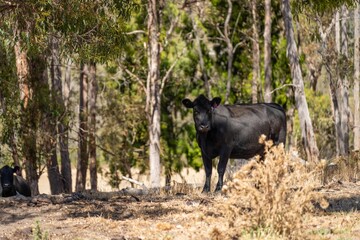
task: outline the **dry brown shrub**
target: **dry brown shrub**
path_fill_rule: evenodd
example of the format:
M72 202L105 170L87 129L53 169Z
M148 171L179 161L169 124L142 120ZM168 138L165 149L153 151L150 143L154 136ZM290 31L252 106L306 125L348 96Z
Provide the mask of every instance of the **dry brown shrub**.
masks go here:
M350 152L349 156L345 157L342 156L334 158L333 160L326 162L326 166L324 166L323 176L322 176L324 185L325 184L338 181L346 181L355 182L359 181L360 177L360 150Z
M284 150L283 144L275 147L271 141L264 142L264 138L259 139L265 144L265 155L264 160L256 159L252 160L234 175L234 180L226 185L225 192L229 196L229 200L225 205L225 215L229 222L229 233L233 235L240 235L246 232L256 231L262 229L267 232L273 233L282 238L286 238L297 239L302 238L303 222L303 214L308 211L312 210L315 202L320 202L323 198L321 194L314 190L319 185L318 172L322 170L321 166L311 171L307 171L303 164L297 161L291 160L291 158Z

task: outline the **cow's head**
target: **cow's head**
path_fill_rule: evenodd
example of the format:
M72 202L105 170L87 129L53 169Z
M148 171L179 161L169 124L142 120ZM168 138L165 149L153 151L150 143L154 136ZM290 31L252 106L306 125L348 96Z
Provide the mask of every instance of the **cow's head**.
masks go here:
M9 167L7 165L0 169L0 175L2 191L2 196L5 197L16 195L14 183L14 172L13 168Z
M204 133L208 132L211 128L211 123L213 111L220 103L221 102L221 98L220 97L216 97L211 100L207 99L204 95L201 95L198 97L193 101L192 101L188 99L183 99L182 102L185 107L189 108L193 108L193 115L195 123L196 130L199 132Z

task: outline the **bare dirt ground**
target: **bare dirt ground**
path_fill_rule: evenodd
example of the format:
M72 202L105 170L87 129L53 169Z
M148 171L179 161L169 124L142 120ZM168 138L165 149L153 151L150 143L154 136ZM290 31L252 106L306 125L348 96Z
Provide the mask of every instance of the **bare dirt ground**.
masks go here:
M53 196L44 194L33 198L14 197L8 198L0 198L0 239L102 239L201 239L221 239L229 225L225 215L217 210L228 198L223 195L206 195L200 194L199 190L187 191L178 187L169 193L130 196L117 192L86 193L78 194ZM318 190L326 195L330 206L325 210L320 209L305 216L306 232L307 239L360 239L360 182L354 183L335 182ZM264 236L253 234L245 234L240 239L273 239Z

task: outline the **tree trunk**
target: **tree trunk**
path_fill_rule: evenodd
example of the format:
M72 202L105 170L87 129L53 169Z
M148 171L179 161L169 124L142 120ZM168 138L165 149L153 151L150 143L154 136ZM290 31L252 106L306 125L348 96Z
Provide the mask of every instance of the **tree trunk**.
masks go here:
M344 156L348 156L349 152L349 114L350 116L349 109L349 82L347 76L347 71L346 71L340 75L342 79L339 79L340 90L340 94L339 94L341 101L340 109L341 113L341 130L343 138L340 143L340 154ZM344 58L348 61L348 50L347 29L347 25L348 11L346 7L342 5L341 34L341 53Z
M96 64L91 62L90 66L89 87L89 110L90 114L89 129L89 160L90 180L91 190L97 191L97 169L96 146L96 111L97 88L96 69Z
M360 35L359 34L359 3L357 3L356 8L354 11L354 42L355 40L354 47L354 66L355 70L354 77L354 88L353 92L354 96L354 131L353 129L354 135L354 150L360 150L360 99L359 101L360 89L359 87L360 83L360 60L359 62L360 53L359 46L360 48L359 39Z
M252 103L257 103L258 101L258 85L260 82L259 77L260 79L260 58L259 41L258 28L257 11L256 7L257 3L257 0L252 0L251 4L252 12L252 16L253 20L252 25L252 41L253 67L252 89Z
M62 108L61 115L58 124L59 145L61 162L61 172L64 191L66 193L72 193L72 174L71 163L69 153L69 117L68 102L70 89L71 73L71 60L67 64L65 73L65 77L64 92L62 89L62 83L57 81L54 84L58 92L56 94L61 97L60 103L63 107Z
M312 124L305 95L304 89L304 85L299 60L296 43L295 44L294 33L292 23L292 16L290 8L289 0L282 0L282 10L284 21L285 30L287 42L287 56L289 59L293 84L295 87L295 99L296 107L298 111L302 136L302 140L307 156L307 160L313 162L318 161L319 152L317 146Z
M336 12L335 35L336 49L338 58L337 61L338 62L337 69L337 77L336 82L330 82L331 86L331 91L333 103L335 123L337 147L337 155L342 156L347 156L349 152L349 129L348 125L349 113L349 99L348 94L349 85L348 80L346 75L347 71L342 68L348 63L346 63L348 56L348 49L346 20L348 13L347 9L344 7L342 7L341 12L341 20L340 17L340 12L338 11Z
M23 105L23 108L26 108L30 97L30 93L28 80L29 76L29 66L27 58L27 53L25 49L22 49L21 42L19 38L15 43L14 48L16 60L16 64L18 80L19 84L20 93L20 97L22 101ZM20 38L20 36L17 37Z
M55 112L63 113L64 109L64 104L62 99L61 70L61 64L59 52L59 46L57 37L53 36L51 39L51 66L50 70L52 86L53 98L53 104ZM49 177L51 193L54 194L58 194L64 191L63 178L60 173L57 158L56 143L57 133L57 129L60 130L59 126L57 126L57 123L61 124L60 121L59 116L51 114L52 115L51 124L51 131L53 132L52 139L53 143L51 147L52 151L51 162L50 160L47 167L48 169L48 177ZM59 141L61 138L59 136Z
M47 62L45 56L41 53L33 52L30 57L29 66L29 83L32 91L31 98L28 99L28 103L23 115L23 150L26 160L25 166L26 176L31 188L32 195L39 195L38 182L39 176L38 171L41 169L40 156L43 156L49 170L53 170L52 165L51 153L54 146L53 136L55 135L54 130L54 122L52 118L52 110L50 98L50 92L47 73ZM54 186L58 175L54 174L54 179L49 177L50 185Z
M231 41L230 36L229 24L232 12L232 4L231 0L227 0L228 4L228 10L224 25L224 39L227 45L227 49L226 50L228 55L227 58L227 80L225 98L225 103L228 103L229 101L230 94L231 90L232 70L233 62L233 54L234 56L233 49L233 45Z
M336 77L332 77L331 74L331 69L328 70L329 75L330 93L332 101L332 108L335 125L336 143L336 151L338 157L340 154L340 142L343 138L341 135L341 123L338 97L337 92L337 83L339 76L338 66L337 68L336 66ZM335 15L335 43L336 51L339 55L341 50L340 39L340 14L338 10Z
M79 145L77 167L76 182L75 191L84 191L86 187L86 176L88 164L88 146L87 142L88 134L88 74L89 72L87 64L82 64L80 71L81 71L80 76L80 90L79 113L79 128L78 137Z
M161 171L160 158L160 119L161 113L160 78L160 74L159 70L160 66L160 56L159 33L159 18L158 1L154 0L149 0L148 5L148 54L148 65L147 92L146 106L149 128L149 137L150 143L149 150L150 172L150 182L152 188L160 188L160 175Z
M31 99L31 93L29 88L30 74L30 69L26 50L22 46L20 34L16 29L17 40L14 45L14 49L16 61L16 66L19 86L20 92L20 98L22 102L22 116L21 120L22 124L22 150L24 158L23 161L25 168L27 182L29 183L31 191L33 196L39 194L38 184L37 163L36 136L36 130L37 126L35 120L35 114L32 114L31 109L28 109L29 102Z
M265 94L264 98L265 102L272 102L271 85L272 74L271 55L271 21L272 23L271 16L271 0L265 0L265 19L264 40L264 57L265 79Z
M330 94L332 102L332 110L335 124L336 144L336 152L338 157L340 153L340 139L342 139L341 132L341 123L340 116L339 105L337 95L337 83L336 85L337 80L332 77L331 74L328 73L330 86Z

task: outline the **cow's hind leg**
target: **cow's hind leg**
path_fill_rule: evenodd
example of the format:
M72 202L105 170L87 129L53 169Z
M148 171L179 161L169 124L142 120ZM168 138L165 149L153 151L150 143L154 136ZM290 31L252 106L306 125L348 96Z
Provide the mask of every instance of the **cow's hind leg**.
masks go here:
M227 167L228 160L230 156L230 151L224 151L220 156L219 162L218 165L218 170L217 168L218 174L218 182L216 186L215 192L221 191L221 190L223 186L223 179L226 169L226 165Z

